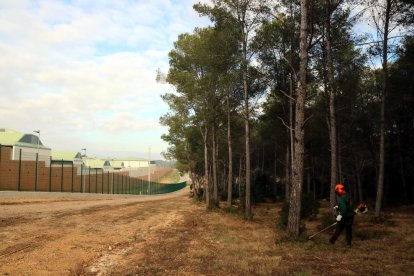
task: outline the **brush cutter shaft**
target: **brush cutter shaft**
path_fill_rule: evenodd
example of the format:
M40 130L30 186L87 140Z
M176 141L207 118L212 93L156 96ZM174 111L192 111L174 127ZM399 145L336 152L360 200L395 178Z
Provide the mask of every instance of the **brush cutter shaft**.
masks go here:
M309 239L310 239L319 234L336 225L338 223L336 222L331 225L316 233L309 237Z

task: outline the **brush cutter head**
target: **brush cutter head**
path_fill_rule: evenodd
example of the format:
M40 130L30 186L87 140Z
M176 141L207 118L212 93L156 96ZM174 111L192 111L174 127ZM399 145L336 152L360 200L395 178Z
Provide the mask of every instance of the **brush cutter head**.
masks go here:
M354 210L356 214L363 214L367 212L368 212L368 208L367 208L366 204L360 203L355 210Z

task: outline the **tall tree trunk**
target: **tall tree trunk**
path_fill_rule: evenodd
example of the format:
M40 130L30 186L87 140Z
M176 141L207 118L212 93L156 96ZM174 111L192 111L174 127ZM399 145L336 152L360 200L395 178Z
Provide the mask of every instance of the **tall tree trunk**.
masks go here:
M274 168L273 166L274 171L273 173L275 180L277 177L277 144L275 144L274 155Z
M400 171L402 184L403 189L402 190L402 198L404 203L407 203L408 201L407 194L408 196L407 184L405 178L405 172L404 165L403 156L401 148L401 144L400 131L398 133L398 142L397 140L398 146L398 151L400 167Z
M274 156L274 169L273 167L274 171L273 174L274 192L275 198L276 200L277 192L278 181L277 172L277 146L275 143Z
M241 201L241 196L242 198L241 191L241 184L242 180L241 182L242 170L242 157L240 157L239 162L239 168L238 183L238 187L239 201Z
M383 35L384 35L383 40L382 58L383 60L382 66L383 72L383 78L381 98L381 104L380 133L379 156L379 172L377 182L377 191L375 207L375 216L379 217L383 198L384 178L385 156L385 115L386 99L388 79L388 43L389 27L391 7L391 0L386 0L386 6L385 17Z
M304 153L305 113L306 89L307 82L306 78L308 58L307 46L308 26L308 4L309 0L301 0L300 48L300 60L299 81L296 99L295 120L295 142L294 147L295 151L294 158L294 168L292 178L292 190L290 196L290 203L287 230L293 235L298 236L299 234L300 221L301 201L304 172Z
M228 184L227 191L228 195L227 200L227 207L231 208L232 200L232 196L233 176L233 161L231 131L231 121L230 102L229 97L227 97L227 130L228 150L228 160L229 164L228 175Z
M213 194L214 204L217 205L218 205L218 192L217 173L217 161L216 142L216 131L215 126L213 123L212 130L212 166L213 190Z
M219 183L219 192L221 191L225 191L227 188L227 177L226 172L227 174L226 168L227 170L225 162L222 162L222 166L223 170L222 169L221 181ZM219 154L217 150L217 160L219 160ZM219 201L220 199L220 193L219 195ZM219 148L218 145L217 148Z
M290 150L289 144L287 144L286 151L285 164L286 162L285 171L285 180L286 178L285 185L285 200L288 202L290 198L290 194L291 178L290 167L291 165Z
M353 153L354 159L353 157L354 163L355 176L356 182L357 187L356 188L358 195L357 199L359 202L363 202L362 184L361 181L361 174L362 166L360 170L360 166L358 160L355 156L355 153Z
M341 137L340 132L337 131L337 155L338 173L338 179L340 182L344 182L344 177L342 169L342 154L341 141ZM338 130L338 127L337 128ZM340 127L339 128L340 130Z
M287 177L288 176L287 182L290 186L292 182L293 163L294 153L294 111L293 113L294 104L293 100L294 96L293 86L296 80L296 74L293 69L294 46L293 44L295 40L295 18L294 7L295 3L291 0L290 5L291 29L290 46L289 44L290 49L290 53L289 60L291 68L289 82L289 127L290 149L290 159L288 153L287 156L289 159L286 160L287 162L286 166L288 166L287 173L288 171ZM290 187L287 192L286 200L289 201L290 199ZM289 151L289 145L288 148Z
M246 160L245 165L246 170L245 191L245 217L250 220L251 216L251 172L250 149L250 120L248 86L247 75L248 71L247 64L247 34L243 29L243 74L242 72L243 78L244 100L244 113L245 119L244 117L245 129L245 156Z
M287 161L288 170L287 168L288 175L287 173L288 178L287 180L289 184L289 190L288 188L286 200L290 200L290 188L292 181L293 166L294 166L293 162L294 154L294 124L293 99L293 78L291 73L290 84L290 97L289 102L290 128L289 132L290 144L290 155L288 152L287 157L289 158L285 161ZM289 147L288 145L288 149L289 151Z
M204 172L205 178L204 187L204 191L206 202L206 207L209 208L210 208L210 194L209 179L208 160L208 149L207 142L208 132L208 128L209 127L205 126L204 135L203 133L204 152Z
M329 107L329 128L330 134L331 164L330 192L330 203L331 207L336 206L336 197L334 189L337 183L338 179L337 172L338 168L337 157L338 159L337 152L338 152L337 145L337 132L336 121L335 98L335 93L333 59L332 55L331 36L331 22L330 18L332 13L330 0L326 0L325 9L326 7L326 16L325 25L326 29L325 42L326 62L327 74L327 91Z

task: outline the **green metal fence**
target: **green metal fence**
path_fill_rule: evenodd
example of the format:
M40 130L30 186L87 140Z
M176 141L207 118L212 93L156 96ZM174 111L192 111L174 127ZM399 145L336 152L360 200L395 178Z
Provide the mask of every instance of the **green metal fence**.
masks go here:
M166 184L146 180L141 178L131 177L123 172L109 172L102 169L89 168L82 165L78 167L74 166L73 162L62 160L55 160L49 159L49 166L45 166L45 163L40 163L38 154L32 157L32 161L28 160L29 155L22 159L22 149L17 153L16 160L10 160L4 154L4 148L0 144L0 190L32 191L86 193L117 194L150 195L169 193L182 189L186 186L186 182Z

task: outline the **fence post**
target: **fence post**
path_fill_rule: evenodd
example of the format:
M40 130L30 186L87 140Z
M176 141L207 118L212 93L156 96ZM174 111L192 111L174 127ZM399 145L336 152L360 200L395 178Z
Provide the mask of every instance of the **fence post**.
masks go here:
M80 189L80 193L83 193L83 164L81 164L81 176Z
M36 164L35 169L36 167L35 174L35 189L33 190L37 191L38 181L38 163L39 153L36 153Z
M103 181L104 173L102 168L102 178L101 176L102 181L101 194L103 194Z
M90 173L90 169L91 169L89 165L88 170L88 191L90 194L90 186L91 182L90 184L91 180L90 175L91 175Z
M2 146L0 143L0 178L1 176L1 169L2 159L1 157L2 153L1 155L2 151Z
M60 190L62 193L63 189L63 175L64 171L63 164L63 160L62 158L61 167L61 188Z
M51 187L52 171L52 156L50 156L49 172L49 192L51 192Z
M18 181L18 191L21 191L21 161L22 149L20 149L19 152L19 166Z
M97 176L97 172L98 168L95 168L95 193L99 192L97 190L97 180L98 182Z
M74 165L72 160L72 177L71 190L72 194L73 193L74 179Z

